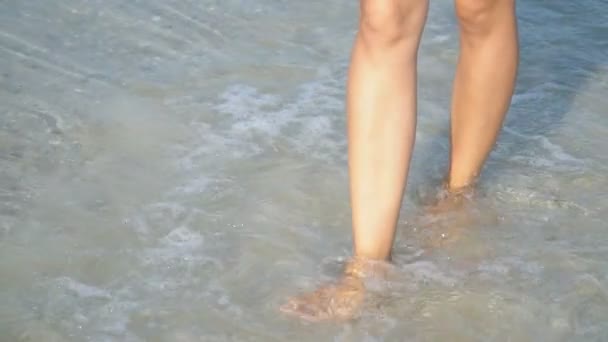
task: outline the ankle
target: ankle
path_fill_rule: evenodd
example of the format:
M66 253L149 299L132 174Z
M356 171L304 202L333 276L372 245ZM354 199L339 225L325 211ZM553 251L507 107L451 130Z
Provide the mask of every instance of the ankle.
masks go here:
M390 267L390 264L388 260L376 259L371 259L358 256L354 256L347 264L344 271L345 276L349 277L362 278L374 278L378 277L383 278L385 277Z
M450 193L456 194L466 192L468 192L474 188L477 181L477 174L473 174L468 176L455 176L450 173L444 181L444 190Z
M476 177L472 177L465 179L456 179L448 177L444 182L443 189L446 196L467 196L473 194L475 189L477 179Z

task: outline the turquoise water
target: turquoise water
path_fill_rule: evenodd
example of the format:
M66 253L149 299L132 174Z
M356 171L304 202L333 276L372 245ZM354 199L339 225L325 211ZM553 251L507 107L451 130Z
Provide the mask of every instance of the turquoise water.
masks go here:
M505 129L481 179L479 200L469 210L471 221L452 216L427 217L420 214L421 202L434 193L446 167L450 85L457 55L457 32L450 2L433 1L420 52L420 88L418 138L395 250L395 276L375 289L358 320L344 324L309 325L282 316L276 309L288 296L337 278L351 247L346 165L343 103L345 74L357 16L357 2L342 0L293 2L263 0L241 1L139 1L65 0L53 2L0 0L0 322L0 341L397 341L608 341L608 243L605 224L608 217L608 155L605 148L608 131L608 27L606 2L521 1L518 10L522 47L519 80ZM461 231L460 238L440 248L429 248L427 242L444 233L447 226Z

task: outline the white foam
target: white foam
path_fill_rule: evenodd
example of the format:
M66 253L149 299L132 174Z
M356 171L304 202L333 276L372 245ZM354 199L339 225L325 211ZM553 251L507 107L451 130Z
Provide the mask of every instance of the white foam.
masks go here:
M79 297L84 298L98 298L107 299L111 298L111 294L107 291L98 287L93 286L85 284L81 282L75 280L69 277L63 277L57 279L59 286L63 287L68 290L75 294Z
M342 119L343 100L339 87L333 79L323 79L300 85L298 95L292 100L282 98L276 94L262 93L248 85L234 85L229 87L218 97L219 103L214 106L215 110L227 117L228 125L220 124L214 127L204 126L199 134L204 140L204 145L191 154L186 165L191 167L193 158L197 155L218 153L221 149L222 156L232 156L236 158L242 158L255 155L269 149L276 149L276 144L279 140L284 148L303 153L310 153L311 157L325 158L329 156L336 157L337 152L345 148L345 135L342 127L337 127L336 122ZM338 118L334 113L340 113Z
M169 246L176 247L182 249L187 249L191 250L196 249L203 245L204 239L202 235L198 232L193 231L186 227L182 226L175 229L170 232L162 239L164 245Z
M509 157L509 160L521 162L528 164L535 167L539 167L550 168L556 170L570 171L577 170L586 166L585 160L576 157L564 151L563 147L553 142L545 136L541 135L533 135L523 134L509 127L504 127L504 131L509 134L514 135L521 139L536 143L536 147L541 150L536 153L530 154L537 151L532 149L527 149L523 151L516 151L517 154Z
M547 137L543 136L538 136L537 138L540 142L542 147L549 151L552 157L557 160L564 162L572 163L581 165L584 164L583 160L577 158L565 152L561 146L551 142Z
M187 194L202 193L206 190L211 182L209 178L204 176L200 176L190 180L189 180L183 185L179 186L175 188L175 192L183 194Z

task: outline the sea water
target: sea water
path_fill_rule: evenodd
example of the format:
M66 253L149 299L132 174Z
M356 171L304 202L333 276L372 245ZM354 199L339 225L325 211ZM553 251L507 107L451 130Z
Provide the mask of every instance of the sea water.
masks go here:
M520 1L518 6L521 58L517 87L504 130L480 180L478 198L468 209L468 220L448 215L429 217L421 207L437 190L447 166L450 92L458 52L457 29L451 2L432 1L419 58L419 114L417 141L395 246L393 277L375 288L358 318L346 323L307 324L282 315L277 308L290 296L337 279L351 249L344 106L345 78L358 15L357 1L206 0L202 1L116 0L0 1L0 341L608 341L608 155L605 151L608 133L608 5L603 1Z

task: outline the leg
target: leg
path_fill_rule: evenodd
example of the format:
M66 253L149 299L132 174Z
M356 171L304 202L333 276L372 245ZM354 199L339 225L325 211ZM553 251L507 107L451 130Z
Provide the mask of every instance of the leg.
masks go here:
M454 0L460 29L460 54L454 83L451 114L451 158L448 182L449 189L459 189L470 185L478 175L497 138L510 103L514 88L518 62L518 43L515 10L515 0Z
M389 258L409 167L410 158L414 142L416 118L416 63L418 46L426 17L428 4L427 0L361 0L361 10L360 29L355 43L349 75L347 106L348 116L349 169L355 255L364 258L385 260Z
M374 263L365 260L385 260L389 259L415 137L416 109L416 56L428 8L428 0L360 0L360 25L353 50L349 74L347 98L350 184L355 258L349 265L343 279L336 285L324 287L311 294L296 298L283 307L283 311L314 320L332 318L348 318L354 314L362 302L364 288L360 278L375 267Z

